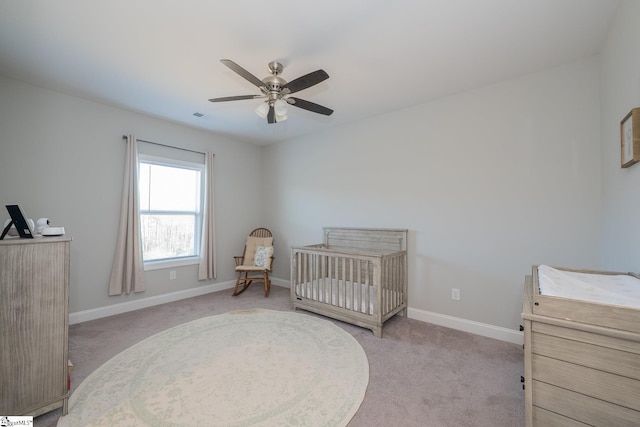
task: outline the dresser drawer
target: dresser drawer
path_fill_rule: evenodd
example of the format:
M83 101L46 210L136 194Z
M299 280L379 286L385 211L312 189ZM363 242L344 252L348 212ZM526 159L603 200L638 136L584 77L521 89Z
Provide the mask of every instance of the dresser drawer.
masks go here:
M640 354L618 349L567 338L534 332L532 342L532 353L618 375L640 380Z
M557 415L563 416L558 421L565 417L569 419L562 421L571 426L570 420L582 423L576 424L595 426L637 427L640 423L640 412L608 402L538 381L533 381L533 401L534 409L543 409ZM558 424L536 423L535 425L545 426L550 425L566 425L562 423ZM550 416L548 413L542 416Z
M605 372L579 365L533 354L531 358L532 362L532 379L585 395L608 402L636 410L640 410L640 381L630 378Z

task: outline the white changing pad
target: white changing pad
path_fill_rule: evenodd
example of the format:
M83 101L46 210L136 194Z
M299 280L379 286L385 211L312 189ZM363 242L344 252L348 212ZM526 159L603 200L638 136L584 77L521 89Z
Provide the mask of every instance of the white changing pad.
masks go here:
M632 276L626 275L612 275L583 273L561 270L545 265L540 265L538 269L539 289L542 295L566 298L629 307L640 308L640 280Z

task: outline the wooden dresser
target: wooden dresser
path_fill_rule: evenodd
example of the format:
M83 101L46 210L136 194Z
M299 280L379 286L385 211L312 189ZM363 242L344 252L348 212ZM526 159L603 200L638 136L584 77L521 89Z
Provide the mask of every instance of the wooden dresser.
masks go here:
M582 426L611 427L640 427L640 322L634 321L640 312L636 309L540 295L534 270L534 275L525 277L523 313L524 326L525 420L527 427L575 427Z
M65 415L69 396L67 378L68 352L68 317L70 250L71 237L44 237L32 239L13 238L0 241L0 415L40 415L62 406Z

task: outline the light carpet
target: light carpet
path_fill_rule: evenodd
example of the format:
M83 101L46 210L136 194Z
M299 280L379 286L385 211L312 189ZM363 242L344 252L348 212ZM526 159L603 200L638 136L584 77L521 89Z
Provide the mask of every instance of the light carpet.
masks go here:
M369 381L369 367L366 355L359 343L349 334L329 321L300 313L264 310L246 310L208 317L180 325L157 334L129 348L111 359L86 378L69 399L69 414L59 419L58 427L94 426L345 426L354 415L362 402Z

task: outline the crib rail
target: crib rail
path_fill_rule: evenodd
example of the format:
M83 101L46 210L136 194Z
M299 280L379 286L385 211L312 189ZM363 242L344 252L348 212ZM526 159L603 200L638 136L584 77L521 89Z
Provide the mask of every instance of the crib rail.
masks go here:
M326 247L335 249L344 248L351 250L355 249L382 253L386 253L400 251L406 251L407 229L382 229L360 228L328 227L323 228L325 237L324 242Z

